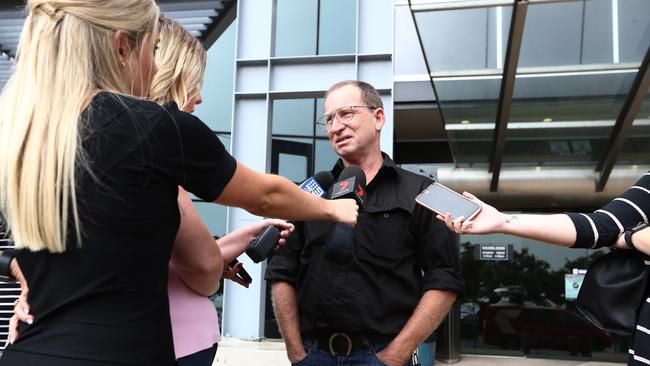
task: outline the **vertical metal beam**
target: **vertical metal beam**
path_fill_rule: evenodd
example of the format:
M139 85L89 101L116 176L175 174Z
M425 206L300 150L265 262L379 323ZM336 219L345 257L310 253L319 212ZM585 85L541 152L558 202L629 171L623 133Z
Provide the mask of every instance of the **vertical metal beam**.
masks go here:
M490 189L493 192L497 191L502 161L508 122L512 101L518 63L526 15L528 4L528 0L518 0L514 3L505 58L504 71L500 89L499 99L490 161L490 166L489 170L492 174Z
M607 147L603 156L596 167L596 171L601 173L596 185L596 192L603 192L611 172L616 161L619 153L622 149L633 124L635 118L643 102L650 83L650 47L649 47L634 80L629 93L619 114L609 139Z

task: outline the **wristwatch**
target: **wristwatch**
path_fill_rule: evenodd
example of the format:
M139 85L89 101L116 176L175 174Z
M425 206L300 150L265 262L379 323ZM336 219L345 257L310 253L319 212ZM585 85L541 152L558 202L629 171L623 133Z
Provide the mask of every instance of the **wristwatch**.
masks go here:
M0 256L0 281L8 282L15 281L15 279L12 274L10 268L11 262L15 257L17 253L14 249L5 249Z
M631 249L638 250L634 245L632 239L632 235L637 232L649 226L645 223L641 223L632 229L625 232L624 239L627 246Z

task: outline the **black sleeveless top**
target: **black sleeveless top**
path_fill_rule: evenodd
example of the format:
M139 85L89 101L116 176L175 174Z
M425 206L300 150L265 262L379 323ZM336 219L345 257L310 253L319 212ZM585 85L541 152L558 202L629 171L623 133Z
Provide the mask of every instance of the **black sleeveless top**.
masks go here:
M82 232L81 246L77 246L74 234L68 234L67 249L63 254L22 250L17 259L30 287L28 300L35 318L33 325L20 324L18 341L5 350L0 365L174 365L174 356L167 293L167 270L172 246L179 224L177 189L178 184L205 201L215 201L234 174L236 162L211 130L192 115L179 111L174 102L163 108L154 103L105 92L97 95L81 117L82 141L92 174L79 170L78 201Z

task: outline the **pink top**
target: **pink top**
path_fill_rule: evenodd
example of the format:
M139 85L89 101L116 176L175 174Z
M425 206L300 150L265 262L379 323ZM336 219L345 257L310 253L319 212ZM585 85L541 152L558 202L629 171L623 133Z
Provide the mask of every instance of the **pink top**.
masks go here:
M170 313L175 354L177 359L211 347L220 340L220 334L217 311L212 301L206 297L198 294L184 284L180 278L178 272L173 264L169 261L168 290Z

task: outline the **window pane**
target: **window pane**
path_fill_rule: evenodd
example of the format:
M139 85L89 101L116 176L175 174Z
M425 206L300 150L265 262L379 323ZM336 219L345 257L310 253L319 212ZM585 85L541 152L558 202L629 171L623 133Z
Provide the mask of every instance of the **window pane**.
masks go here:
M317 0L276 0L276 6L275 29L275 50L274 54L276 57L316 55L317 9Z
M356 12L356 1L346 0L320 0L320 18L319 27L318 54L322 55L335 54L350 54L355 53L357 13Z
M317 98L316 101L316 114L317 118L318 118L324 114L324 98ZM316 136L327 136L327 133L325 129L320 127L316 126L315 133L316 131Z
M311 169L312 149L313 151L312 139L296 138L273 138L273 142L272 155L277 155L277 169L272 166L272 171L294 182L302 182L312 174Z
M227 222L227 208L224 206L212 203L202 202L194 202L195 206L203 221L207 226L209 231L214 235L222 236L226 234L227 230L226 224Z
M580 59L582 24L582 2L569 2L567 3L555 3L532 5L528 7L519 62L519 67L570 65L580 64Z
M420 12L415 14L416 23L419 29L427 60L432 72L472 69L484 69L487 61L486 49L488 9L472 9L442 11Z
M213 131L230 132L231 128L233 101L233 87L235 46L235 28L234 21L215 43L211 47L207 52L208 56L204 84L201 93L204 102L196 107L194 114L210 127Z
M323 171L327 170L331 170L338 158L338 157L332 148L328 140L320 140L316 140L315 162L314 167L315 172Z
M312 136L315 122L314 105L314 99L310 98L308 99L279 99L273 100L272 132L275 135Z
M578 276L573 276L573 269L585 270L593 260L602 255L604 251L573 250L506 235L494 234L481 236L475 235L462 235L460 239L461 245L461 264L466 285L466 292L460 302L461 339L463 352L519 356L527 355L556 357L566 359L573 356L590 357L598 352L599 357L605 357L613 362L621 362L626 358L628 337L618 337L607 333L595 327L576 311L573 284L579 284ZM475 257L475 244L499 245L508 244L513 245L513 258L509 261L483 261Z
M638 113L622 150L617 161L618 164L650 164L650 144L647 143L650 141L650 91L649 91Z
M282 175L292 181L297 182L301 182L307 178L307 158L303 156L287 154L281 153L279 158L280 160L279 165L280 169L278 174Z
M584 9L584 27L581 63L585 64L604 63L609 63L613 62L612 41L612 11L611 0L592 0L583 3Z
M488 163L492 142L501 81L500 76L496 78L477 79L467 80L434 80L438 94L452 153L456 156L457 163L462 166L483 165Z
M630 62L639 64L642 60L650 44L650 1L644 0L619 0L619 21L618 19L619 28L620 62Z

